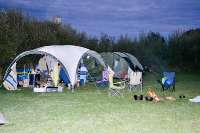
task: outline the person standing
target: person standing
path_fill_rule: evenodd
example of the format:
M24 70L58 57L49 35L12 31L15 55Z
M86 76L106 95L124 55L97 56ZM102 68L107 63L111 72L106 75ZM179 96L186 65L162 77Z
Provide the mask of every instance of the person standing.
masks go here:
M55 87L56 86L57 87L60 79L59 78L60 71L61 67L60 63L59 63L55 64L55 65L52 72L52 79Z
M85 67L83 63L81 64L80 73L80 82L81 84L79 85L85 85L87 78L88 71L86 67Z

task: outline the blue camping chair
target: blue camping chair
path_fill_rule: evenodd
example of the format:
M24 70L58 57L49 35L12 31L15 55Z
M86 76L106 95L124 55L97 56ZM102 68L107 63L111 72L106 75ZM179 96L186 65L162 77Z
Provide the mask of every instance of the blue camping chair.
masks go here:
M166 90L172 89L172 91L175 91L175 72L163 72L163 77L161 81L159 79L159 83L161 84L163 91Z

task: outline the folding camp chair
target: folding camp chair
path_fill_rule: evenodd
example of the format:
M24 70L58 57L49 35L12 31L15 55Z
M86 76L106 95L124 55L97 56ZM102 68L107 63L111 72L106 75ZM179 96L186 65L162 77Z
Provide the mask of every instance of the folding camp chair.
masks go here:
M129 80L128 87L130 91L135 90L139 88L140 88L140 89L142 93L142 72L134 72L132 71L129 75Z
M166 90L172 89L172 91L175 91L175 72L163 72L163 77L161 81L159 80L157 81L161 84L162 88L163 91Z
M123 96L122 91L125 89L126 85L126 83L125 85L126 81L124 81L113 83L113 79L114 73L111 69L107 70L109 71L109 87L108 91L110 96Z
M109 95L112 96L123 96L122 90L123 92L126 86L125 83L125 81L120 81L122 82L110 83L109 84Z

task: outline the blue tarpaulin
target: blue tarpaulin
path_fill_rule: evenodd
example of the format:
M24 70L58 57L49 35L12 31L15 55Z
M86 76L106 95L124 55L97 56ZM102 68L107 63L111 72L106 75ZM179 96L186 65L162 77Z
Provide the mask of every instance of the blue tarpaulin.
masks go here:
M65 84L66 85L70 83L69 77L68 76L63 68L61 68L59 78L60 76L60 78Z

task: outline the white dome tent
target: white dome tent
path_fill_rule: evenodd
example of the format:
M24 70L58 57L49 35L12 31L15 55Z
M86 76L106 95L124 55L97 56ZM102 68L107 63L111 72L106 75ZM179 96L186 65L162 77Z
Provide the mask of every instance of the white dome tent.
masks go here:
M105 67L105 64L103 60L100 55L96 52L83 47L68 45L52 45L50 46L46 46L38 48L28 51L26 51L20 54L15 58L7 69L5 74L4 77L4 81L6 81L6 78L10 75L11 69L16 62L25 56L34 54L47 55L51 56L54 58L63 65L65 71L68 75L71 84L73 88L77 80L77 74L78 66L83 56L88 55L96 59L99 63L100 64Z

